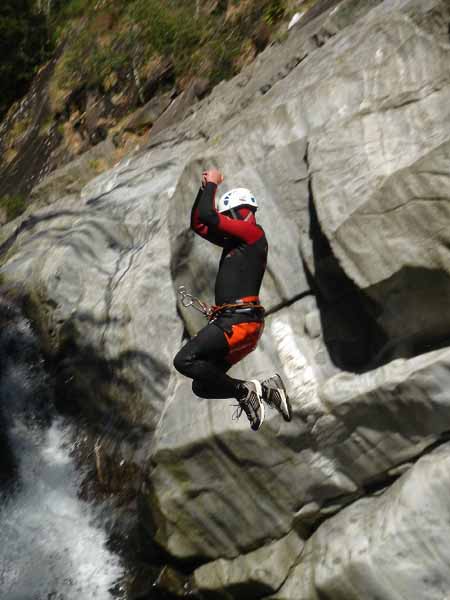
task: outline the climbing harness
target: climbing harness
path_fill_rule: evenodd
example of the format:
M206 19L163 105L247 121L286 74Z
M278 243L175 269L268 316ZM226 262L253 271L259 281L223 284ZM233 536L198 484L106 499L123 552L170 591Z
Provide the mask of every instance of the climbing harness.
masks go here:
M243 298L233 303L218 305L209 305L188 292L183 285L178 287L178 293L181 297L181 302L184 308L192 307L201 313L211 322L218 318L224 312L240 312L259 311L263 317L264 316L265 308L260 304L257 296L251 296Z

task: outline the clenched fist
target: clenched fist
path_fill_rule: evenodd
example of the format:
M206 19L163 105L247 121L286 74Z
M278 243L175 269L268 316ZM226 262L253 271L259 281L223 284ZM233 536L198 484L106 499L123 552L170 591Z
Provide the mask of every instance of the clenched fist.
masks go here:
M204 172L203 171L202 178L202 182L204 186L205 184L209 182L214 183L219 186L224 180L224 178L222 174L219 170L215 169L211 169Z

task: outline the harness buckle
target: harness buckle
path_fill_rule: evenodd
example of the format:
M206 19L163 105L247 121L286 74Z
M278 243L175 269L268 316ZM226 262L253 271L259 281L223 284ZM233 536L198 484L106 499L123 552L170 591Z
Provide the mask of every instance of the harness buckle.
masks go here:
M239 299L231 303L226 303L222 305L215 305L211 306L205 303L187 291L184 285L178 287L178 293L181 297L181 303L183 307L188 308L192 307L203 314L211 323L218 318L223 312L249 312L254 311L259 312L264 316L264 308L256 301L243 299Z

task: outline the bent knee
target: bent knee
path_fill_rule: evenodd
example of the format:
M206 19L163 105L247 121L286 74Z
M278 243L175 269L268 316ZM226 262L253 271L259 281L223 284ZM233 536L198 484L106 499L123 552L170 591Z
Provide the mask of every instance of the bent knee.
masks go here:
M189 376L190 369L192 365L193 361L193 357L191 353L182 348L175 357L173 361L173 365L176 370L180 373L186 376Z
M173 365L175 369L179 372L183 374L185 363L184 357L182 356L181 351L174 357L173 361Z
M192 390L195 395L201 398L204 398L204 387L202 383L198 380L193 380L192 385Z

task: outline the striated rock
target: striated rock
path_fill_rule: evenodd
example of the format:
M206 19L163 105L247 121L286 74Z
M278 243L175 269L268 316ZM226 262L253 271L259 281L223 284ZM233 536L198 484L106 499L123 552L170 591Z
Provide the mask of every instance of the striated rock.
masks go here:
M42 293L46 307L52 307L52 325L45 324L52 332L49 344L54 352L62 352L64 381L74 378L81 391L79 399L87 409L107 413L113 412L142 425L151 426L159 414L165 395L171 360L180 339L182 328L181 323L174 322L175 300L171 282L168 277L170 256L166 221L164 212L170 192L170 181L179 176L180 163L166 158L160 153L160 164L148 169L146 156L135 159L132 165L124 164L114 175L106 174L87 187L82 198L63 199L50 207L36 212L21 224L21 234L3 271L5 277L28 282L38 302ZM100 392L103 385L116 388L115 400L108 399ZM165 172L158 186L154 187L154 175L159 169ZM128 402L131 393L135 401ZM164 338L164 349L159 343ZM184 146L187 153L190 144Z
M175 390L165 409L156 434L153 461L151 501L159 509L154 531L156 541L171 553L180 558L232 558L274 538L280 538L295 527L305 535L311 523L330 513L329 504L336 511L376 482L382 480L391 469L417 455L447 431L450 411L447 389L450 354L447 349L405 361L397 361L364 375L338 374L319 386L298 339L290 315L286 314L269 318L264 343L235 374L246 378L250 375L262 376L269 365L262 356L275 358L272 363L290 383L290 392L295 418L287 425L274 413L269 412L267 422L257 436L242 422L233 425L230 407L224 402L200 400L189 393L187 381L180 379L173 383ZM300 509L312 501L318 502L320 508L312 519L311 511L303 515Z
M424 355L407 362L396 361L386 367L361 376L342 374L332 378L315 392L293 391L294 407L312 426L302 430L298 421L291 438L284 442L283 423L276 442L268 424L256 441L252 433L244 431L237 439L235 431L226 425L231 413L223 404L189 399L188 384L182 380L174 384L174 399L166 405L155 443L151 498L158 508L159 519L155 531L158 542L178 557L232 557L262 543L269 535L283 536L294 524L293 514L313 499L325 506L321 514L336 510L375 481L380 480L396 465L410 459L442 434L446 428L439 429L438 423L445 423L441 410L447 411L446 390L447 357L445 353ZM323 64L313 58L302 65L295 78L283 81L260 101L259 111L265 108L264 133L259 130L256 120L244 129L242 121L250 122L257 108L229 122L222 136L211 140L213 158L218 165L233 164L233 174L242 170L253 184L250 163L260 161L257 152L264 147L265 139L271 140L264 150L266 156L276 155L282 138L289 144L289 135L310 131L306 163L311 174L313 196L319 220L332 251L322 259L314 237L303 221L303 254L314 276L321 261L336 261L329 274L344 269L340 280L345 281L347 262L333 258L336 243L329 230L328 214L333 217L340 195L348 189L336 190L343 174L356 186L355 169L342 164L346 146L342 146L353 118L362 118L370 108L361 110L362 97L356 93L346 96L344 76L359 47L366 45L376 55L379 41L368 32L390 31L393 38L383 37L383 53L390 55L386 45L392 42L392 57L403 42L403 31L412 44L417 41L416 56L412 51L405 55L411 71L425 51L448 52L429 37L423 47L423 37L409 15L391 11L400 5L384 6L385 14L377 10L361 25L324 48ZM199 294L211 277L214 263L206 261L179 226L173 230L180 259L173 262L175 280L191 281ZM371 251L364 253L365 248L389 249L389 260L406 261L406 256L383 242L379 227L366 230L354 227L359 236L358 252L366 257L365 277L370 277L373 256ZM414 306L430 306L431 314L440 314L432 306L446 296L431 290L428 279L424 284L424 295L417 297L408 286L402 288L405 297L409 293ZM426 317L419 319L403 302L399 329L407 330L404 323L407 319L427 337ZM271 130L271 122L278 110L281 123L286 123L286 115L297 114L297 120L285 136L281 125L279 138ZM283 343L295 357L292 363L303 364L296 338L298 326L290 339L281 326ZM283 512L271 492L273 483L279 476L283 482ZM370 151L355 135L347 146L357 157ZM436 130L445 135L446 108L441 112L436 108ZM341 56L339 66L325 78L319 66L331 62ZM387 353L417 353L420 347L388 346ZM339 161L340 168L326 169L326 156L320 145ZM322 178L335 192L336 204L322 194ZM232 139L240 139L239 147L230 160L226 150ZM318 95L319 84L329 90L339 89L342 96ZM243 374L261 375L261 370L255 369L253 360L248 360ZM273 159L263 163L264 181L270 181ZM423 235L432 246L436 238L428 229L431 221L427 218ZM201 260L206 266L201 275L195 277L191 265ZM394 112L409 120L408 105L399 104ZM255 497L265 499L250 524ZM355 206L361 196L353 186L347 194ZM289 380L302 389L302 378L288 370ZM376 324L388 339L392 334L381 318ZM372 89L376 90L376 72L368 63ZM392 96L403 93L400 86L392 80ZM356 314L355 329L362 326L358 316L366 309L363 296L361 312ZM421 135L420 122L416 121L413 137ZM367 289L363 282L356 280L356 291ZM404 10L415 9L417 3L404 3ZM258 146L252 145L250 132L259 138ZM281 197L294 198L289 186ZM315 477L316 469L324 476L323 485ZM360 81L355 70L354 77L363 84L366 76L363 69ZM372 176L367 166L361 181ZM382 145L379 140L373 147L381 153ZM283 162L290 174L295 170L287 162ZM192 198L193 188L189 195L179 192L182 198ZM434 68L447 69L438 60ZM387 127L389 123L380 119L380 127ZM315 361L302 360L312 368ZM276 172L281 175L284 168L277 166ZM321 279L327 283L326 268ZM330 138L330 131L336 131L336 138ZM296 208L302 205L297 194ZM348 410L340 402L345 397ZM383 72L379 85L385 85ZM403 152L396 160L405 160ZM281 278L292 283L292 277ZM229 509L237 504L239 511ZM332 143L340 143L334 151ZM304 210L308 206L305 193ZM407 233L407 222L402 226Z
M233 560L220 559L201 567L194 572L194 582L198 590L202 593L214 592L218 598L232 598L237 597L258 598L272 593L280 588L291 569L299 559L304 544L294 531L285 537L255 551Z
M394 2L374 10L369 17L345 36L345 49L339 40L329 45L329 63L336 52L341 58L338 68L321 81L321 86L338 93L324 95L316 110L315 120L324 118L333 103L337 110L325 126L309 136L308 158L312 174L312 188L319 221L335 255L346 273L375 303L372 309L379 325L389 340L403 356L421 351L448 335L450 316L448 311L449 269L445 248L448 243L442 224L448 217L449 202L445 181L449 158L448 151L447 112L449 104L449 46L422 29L422 22L435 21L435 12L440 9L448 14L448 6L442 3ZM356 53L364 68L361 78L348 77ZM316 74L306 69L306 87ZM403 6L404 13L391 10ZM307 91L303 101L310 105ZM425 315L421 308L425 303L428 308ZM431 65L422 71L419 65ZM413 19L420 12L420 22Z
M105 422L135 435L130 471L134 460L145 474L140 515L156 546L186 571L195 567L195 582L205 595L240 598L247 594L296 599L435 598L447 564L440 554L437 569L419 552L411 563L405 555L417 540L393 523L406 519L408 533L417 510L408 508L406 496L429 503L425 490L447 459L448 447L425 458L404 473L424 451L446 438L450 416L449 382L448 197L449 44L444 35L448 1L389 0L371 5L353 0L336 7L332 1L318 19L293 27L286 42L267 49L235 79L219 85L205 100L198 89L187 89L155 123L146 148L86 185L83 165L72 165L72 179L68 184L62 171L35 191L37 201L22 218L0 230L3 278L21 283L58 375L60 398L76 400L101 428ZM235 422L228 402L196 399L187 380L174 373L170 363L182 341L205 323L201 315L176 305L176 287L182 284L210 303L219 253L189 231L190 209L205 165L223 169L227 188L245 184L260 200L259 220L267 231L271 252L261 295L269 315L260 347L231 373L243 378L263 377L277 370L287 382L295 416L289 424L269 410L263 429L255 435L244 420ZM446 521L445 474L430 507ZM425 540L438 534L421 519L417 535ZM427 586L413 591L419 561ZM401 474L400 481L377 498L357 499L384 490ZM399 541L383 538L384 519ZM116 462L100 454L99 471ZM364 558L369 541L378 566ZM352 525L353 511L365 522ZM55 203L42 209L46 197ZM105 482L119 481L103 473Z
M183 92L179 96L174 99L167 109L154 123L152 130L152 136L165 129L169 128L184 118L192 105L205 95L209 87L209 82L202 78L195 78Z
M379 498L367 498L359 501L322 525L307 543L296 567L292 570L286 583L277 593L269 597L275 600L318 600L323 597L346 600L395 600L400 596L413 600L433 600L446 597L450 584L450 563L448 555L448 546L450 519L450 504L448 496L450 455L450 444L445 444L439 449L420 459L416 465Z
M174 93L172 90L163 94L154 97L142 107L136 111L126 119L126 122L123 127L125 131L138 131L144 128L152 126L155 121L159 118L169 105L173 97Z

